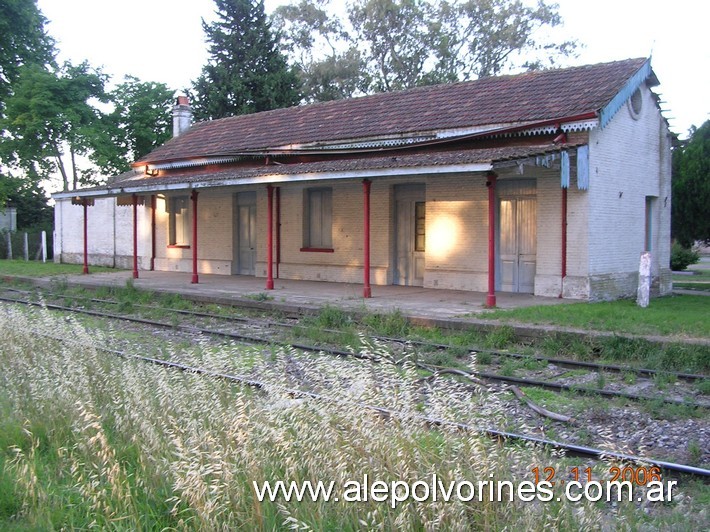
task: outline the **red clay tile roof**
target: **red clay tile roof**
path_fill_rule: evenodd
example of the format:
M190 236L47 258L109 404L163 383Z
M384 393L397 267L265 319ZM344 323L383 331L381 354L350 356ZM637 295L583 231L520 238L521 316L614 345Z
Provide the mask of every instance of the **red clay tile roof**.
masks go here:
M198 123L180 137L172 139L140 160L142 164L221 155L288 145L359 139L497 124L515 124L574 116L597 111L604 107L623 86L626 81L644 65L646 58L619 61L564 69L532 72L511 76L492 77L468 82L423 87L409 90L289 108Z

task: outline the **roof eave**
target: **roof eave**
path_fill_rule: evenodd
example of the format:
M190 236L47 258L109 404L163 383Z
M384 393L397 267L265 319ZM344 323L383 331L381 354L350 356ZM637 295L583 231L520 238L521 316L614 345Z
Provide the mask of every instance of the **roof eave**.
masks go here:
M151 169L180 168L203 166L211 164L221 164L228 158L235 158L249 157L254 158L274 156L293 156L318 154L327 155L344 155L370 153L376 153L380 154L387 151L438 146L451 143L472 140L489 137L510 136L552 125L562 126L569 123L587 120L595 120L599 117L596 110L575 115L559 117L487 129L459 135L450 135L440 138L387 146L375 146L344 149L340 147L332 149L322 145L314 148L290 148L276 147L230 153L216 154L187 158L175 158L152 162L144 160L133 163L132 167L138 169L143 167ZM430 135L435 136L437 131L431 131ZM362 138L361 142L366 142L370 139ZM424 135L420 132L417 136Z
M420 175L461 174L485 172L493 169L493 161L484 162L425 166L336 171L332 172L308 172L289 174L273 174L252 177L162 184L158 183L146 186L139 186L128 184L121 186L108 186L104 189L96 189L84 191L79 190L52 194L53 199L65 199L77 197L108 197L129 194L142 194L154 192L166 192L178 190L250 185L261 184L352 179L379 178Z

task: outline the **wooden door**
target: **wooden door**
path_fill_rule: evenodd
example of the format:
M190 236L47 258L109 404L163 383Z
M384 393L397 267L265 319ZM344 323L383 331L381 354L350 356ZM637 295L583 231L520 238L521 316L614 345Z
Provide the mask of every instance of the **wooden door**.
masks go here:
M232 273L239 275L255 275L256 248L256 192L246 192L237 194L235 205L234 221L235 219L234 236L235 234L233 265Z
M394 214L395 228L395 249L394 256L395 260L393 282L395 284L409 286L423 286L425 265L426 215L425 190L424 185L406 185L395 187L395 210Z
M498 289L502 291L526 293L534 293L534 284L536 269L536 253L537 205L534 182L525 181L508 184L499 188L498 215L498 253L499 275Z

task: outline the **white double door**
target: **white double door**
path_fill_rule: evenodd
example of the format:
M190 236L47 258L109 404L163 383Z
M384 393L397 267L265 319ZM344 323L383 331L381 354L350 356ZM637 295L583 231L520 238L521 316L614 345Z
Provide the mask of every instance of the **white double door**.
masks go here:
M537 246L537 202L535 180L518 180L509 183L499 182L498 191L498 250L499 278L498 289L507 292L533 293L536 268Z

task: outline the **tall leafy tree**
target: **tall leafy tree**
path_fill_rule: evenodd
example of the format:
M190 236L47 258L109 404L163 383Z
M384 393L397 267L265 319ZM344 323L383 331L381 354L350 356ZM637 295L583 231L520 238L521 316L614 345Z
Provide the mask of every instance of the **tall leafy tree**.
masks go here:
M105 175L114 175L128 170L131 163L170 139L172 125L170 111L173 100L174 92L163 83L143 82L132 76L127 76L124 81L107 95L114 107L112 111L101 117L94 127L95 133L89 140L93 149L89 157Z
M573 53L577 43L570 41L558 42L545 39L544 30L562 24L557 5L541 0L532 7L519 0L353 0L347 4L347 19L338 19L330 0L302 0L297 4L278 7L274 14L274 21L283 36L283 44L302 79L306 100L315 100L352 96L354 92L366 93L395 90L428 84L466 80L498 74L506 70L540 68L554 64L556 58Z
M25 180L11 175L7 167L7 150L4 145L8 137L3 124L7 101L13 93L13 85L19 80L22 69L30 65L49 65L53 63L54 53L54 42L45 31L46 20L38 8L36 0L1 0L0 5L0 210L9 201L18 208L18 215L21 226L32 225L38 220L24 219L45 212L45 208L49 209L46 198L35 180Z
M93 128L99 117L99 111L91 104L94 99L105 100L104 88L105 78L101 73L92 69L85 63L75 66L67 63L58 73L36 65L23 67L13 88L13 94L7 99L6 116L1 123L6 134L2 144L2 158L23 170L31 181L36 182L40 179L48 179L56 172L60 173L65 191L77 187L83 175L78 166L77 155L85 155L91 147L90 140L93 134Z
M42 187L35 181L26 178L10 175L0 175L0 198L4 198L4 203L0 201L0 212L5 204L17 208L17 228L23 230L38 229L47 230L51 229L53 220L53 208L48 205L47 197L43 192Z
M36 0L1 0L0 5L0 116L3 111L6 99L12 92L11 86L19 77L21 68L25 65L34 64L44 65L52 62L54 51L54 42L46 33L44 27L46 20L37 6Z
M298 79L277 47L278 41L265 14L263 0L215 0L218 20L209 24L203 21L203 28L207 37L211 57L193 86L193 110L197 119L213 119L274 109L293 105L299 102Z
M350 33L345 27L344 21L334 17L329 7L329 0L301 0L297 3L281 5L274 11L273 20L282 38L282 45L288 54L300 79L304 99L309 102L326 101L351 97L367 91L370 84L362 54L357 46L353 45Z
M685 247L689 247L697 240L710 242L710 218L708 206L710 202L710 119L699 128L692 128L690 138L674 150L673 159L672 200L672 233L674 238Z

